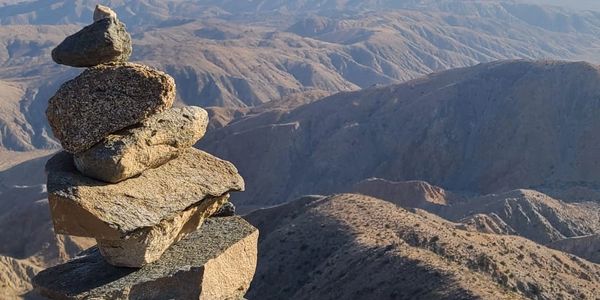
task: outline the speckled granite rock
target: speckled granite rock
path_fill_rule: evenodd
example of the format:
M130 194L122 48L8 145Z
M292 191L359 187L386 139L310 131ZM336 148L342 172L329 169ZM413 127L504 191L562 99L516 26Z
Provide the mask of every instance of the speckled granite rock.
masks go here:
M157 226L164 220L172 219L187 209L197 204L205 198L221 196L233 191L240 191L244 189L244 181L232 164L199 150L191 148L185 150L182 155L158 168L148 170L137 177L115 184L107 184L84 176L77 171L73 165L72 155L62 152L56 155L48 161L46 168L48 175L48 198L56 233L110 240L120 239L131 235L145 228Z
M173 246L163 255L162 259L139 269L123 268L115 267L105 262L97 248L89 249L70 262L40 272L33 280L33 284L39 293L52 299L209 299L241 299L247 291L256 270L258 230L239 217L209 219L202 228Z
M171 107L175 98L175 82L173 78L163 72L141 65L129 63L104 65L88 69L74 79L63 84L56 94L50 100L46 115L56 137L67 152L78 153L86 150L112 133L138 123L150 116Z
M93 16L93 21L95 22L103 19L110 18L117 18L117 16L115 12L111 9L109 7L98 4L97 6L96 4L95 10Z
M204 199L200 204L186 210L171 219L161 221L159 225L152 227L140 229L126 238L122 239L107 240L101 239L97 240L99 250L108 263L116 266L131 267L140 267L158 260L165 251L174 243L180 240L190 233L200 228L206 219L217 211L219 207L228 201L229 195L224 196Z
M68 37L52 51L52 58L56 63L75 67L89 67L114 62L126 62L132 54L132 43L130 34L126 30L126 26L115 17L109 17L100 19L76 33Z
M148 169L158 167L175 158L186 148L191 147L205 134L208 122L208 113L201 107L191 107L173 108L150 117L138 126L126 129L110 135L101 142L97 144L90 149L74 156L76 168L85 175L90 177L108 182L116 183L137 175Z

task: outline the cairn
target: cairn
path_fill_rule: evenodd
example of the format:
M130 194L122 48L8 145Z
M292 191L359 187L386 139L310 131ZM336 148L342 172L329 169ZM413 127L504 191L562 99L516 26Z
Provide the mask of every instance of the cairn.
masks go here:
M40 272L33 281L36 290L43 295L55 299L241 299L249 287L256 268L258 230L234 214L234 206L228 202L230 192L243 191L244 181L233 164L191 147L205 134L208 123L208 114L203 108L193 106L172 108L176 95L175 82L169 75L147 66L127 62L132 52L131 38L124 25L110 8L98 5L94 14L94 22L63 41L52 53L54 62L75 67L88 67L81 75L65 83L49 101L47 115L54 134L65 150L52 157L47 164L49 204L56 233L95 238L98 245L85 251L69 262Z

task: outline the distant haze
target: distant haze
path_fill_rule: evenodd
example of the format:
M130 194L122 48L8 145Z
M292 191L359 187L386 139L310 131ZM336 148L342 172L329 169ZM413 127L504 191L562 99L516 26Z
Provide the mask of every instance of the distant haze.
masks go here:
M600 10L600 1L596 0L514 0L495 0L497 2L504 2L527 3L560 6L573 9L594 10ZM353 1L349 0L343 1L325 1L314 1L315 6L324 7L334 5L341 6L352 5ZM236 4L242 4L242 6L249 6L248 2L254 2L257 7L267 5L274 5L268 1L253 1L240 1ZM31 2L35 0L0 0L0 6L11 4L27 2ZM220 1L208 0L196 0L192 1L202 5L218 5ZM416 0L397 0L396 5L401 5L407 3L419 3L432 2L429 0L424 0L420 1ZM276 5L283 6L295 3L297 6L296 0L288 0L286 1L278 1ZM395 2L389 1L371 1L371 4L375 3L379 3L385 6ZM483 2L488 1L490 2L494 0L470 0L473 2L479 1ZM98 0L98 3L110 3L110 0L106 1ZM116 1L119 2L134 2L129 0L124 1ZM247 2L245 3L238 3L240 2ZM315 7L316 10L319 7Z
M569 1L563 0L527 0L518 2L526 2L530 3L541 4L561 6L573 9L598 10L600 10L600 1L596 0L573 0Z

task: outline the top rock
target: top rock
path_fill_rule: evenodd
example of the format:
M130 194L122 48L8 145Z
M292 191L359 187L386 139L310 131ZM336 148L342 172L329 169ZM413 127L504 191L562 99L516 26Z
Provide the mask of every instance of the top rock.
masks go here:
M52 51L52 58L56 63L75 67L90 67L102 64L114 62L126 62L132 54L132 43L131 38L124 24L117 19L116 13L109 8L104 6L98 5L94 14L94 23L85 27L80 31L68 37Z
M117 17L116 13L111 9L109 7L98 4L95 9L93 17L93 21L96 22L103 19L112 18L116 19Z

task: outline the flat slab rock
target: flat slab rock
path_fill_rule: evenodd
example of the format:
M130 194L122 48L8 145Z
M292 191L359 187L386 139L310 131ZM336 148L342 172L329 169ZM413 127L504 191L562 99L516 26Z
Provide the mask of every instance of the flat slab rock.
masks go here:
M212 299L241 299L247 291L255 272L257 260L258 229L238 217L208 219L203 227L169 249L160 260L139 269L123 268L115 267L105 262L97 248L87 250L71 261L41 272L32 280L37 292L52 299Z
M141 267L160 259L161 255L174 243L180 240L190 233L199 229L207 218L213 215L224 203L228 203L229 194L221 197L204 199L199 204L185 210L171 219L161 221L160 225L141 229L127 237L113 240L101 239L97 239L97 246L107 262L112 265L126 267Z
M128 63L114 64L102 65L88 69L74 79L63 84L54 96L50 100L46 113L55 137L60 141L64 149L71 153L80 153L90 148L95 144L101 141L110 134L141 122L150 116L171 107L175 99L175 82L172 77L162 72L143 65Z
M185 149L193 146L205 134L208 123L208 114L203 108L190 106L179 108L172 108L152 116L145 120L139 125L125 129L110 135L90 149L74 156L76 168L86 176L112 183L116 183L140 174L147 169L159 167L170 160L176 158Z
M48 176L48 197L54 225L55 233L111 240L120 239L131 235L142 229L157 226L164 220L169 220L208 197L219 197L233 191L243 191L244 182L234 165L200 150L191 148L185 150L179 157L155 169L148 170L137 177L115 184L109 184L84 176L75 169L72 156L64 151L51 158L46 165Z
M132 42L130 34L126 31L126 26L121 22L115 17L104 17L100 18L92 24L85 27L78 32L68 37L52 51L52 58L56 63L75 67L90 67L102 64L114 62L126 62L132 54ZM101 13L98 13L99 18Z

